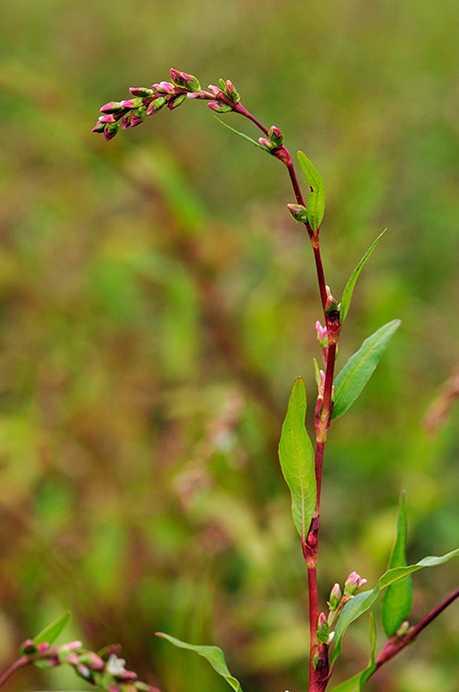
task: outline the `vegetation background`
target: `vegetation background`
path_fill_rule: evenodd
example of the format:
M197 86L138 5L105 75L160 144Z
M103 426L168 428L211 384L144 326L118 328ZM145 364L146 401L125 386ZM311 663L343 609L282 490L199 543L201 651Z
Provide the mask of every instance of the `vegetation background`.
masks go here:
M167 692L226 690L207 663L154 638L157 629L196 643L215 643L226 650L230 668L249 692L305 689L307 673L306 574L275 452L290 389L297 375L305 375L311 411L315 397L312 358L320 355L313 324L321 314L308 240L285 209L293 199L285 169L220 126L202 103L187 103L172 113L162 112L107 144L91 131L102 103L128 97L128 86L147 86L168 76L169 66L195 74L204 85L229 77L242 94L244 104L265 123L283 128L290 151L304 150L324 176L328 201L322 235L327 276L338 297L353 267L382 228L389 228L359 282L341 341L338 368L372 331L396 316L404 321L368 387L349 413L332 427L326 458L319 580L324 602L332 585L356 570L372 584L385 569L393 537L399 493L407 490L411 561L456 548L459 529L458 425L451 412L429 431L425 416L454 370L457 353L457 216L459 7L455 0L381 0L326 0L322 3L261 0L189 0L110 2L106 0L17 0L0 4L0 663L4 669L15 657L18 645L67 608L74 614L67 635L95 649L119 640L129 667ZM368 688L388 692L458 691L459 621L456 603L433 624L411 650L385 668ZM416 574L413 619L419 619L458 584L457 562ZM81 689L82 683L61 669L49 672L23 670L8 689ZM368 623L350 629L336 680L345 679L367 664ZM231 115L226 121L254 135L249 126Z

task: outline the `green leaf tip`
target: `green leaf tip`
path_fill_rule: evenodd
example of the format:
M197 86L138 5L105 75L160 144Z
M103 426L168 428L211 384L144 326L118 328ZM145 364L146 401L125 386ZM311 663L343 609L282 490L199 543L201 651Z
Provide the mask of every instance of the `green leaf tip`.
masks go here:
M310 193L307 202L307 209L308 221L315 234L319 230L324 216L325 202L325 193L324 184L322 178L315 167L302 151L298 151L297 156L304 175L310 188Z
M334 384L335 389L334 406L332 418L336 419L344 414L358 397L373 373L390 339L402 322L397 319L386 324L365 340L359 350L349 359L335 379Z
M239 131L232 127L216 116L214 116L218 122L219 122L225 127L238 136L266 152L270 153L266 148L258 142L253 139L249 136Z
M385 634L389 638L396 632L402 623L408 616L411 610L413 599L413 588L411 576L408 576L388 587L384 595L382 605L382 623ZM407 566L406 555L407 521L406 512L405 493L401 495L397 526L397 532L389 563L389 569Z
M343 292L340 309L340 320L342 325L348 312L354 288L359 275L363 267L373 252L377 244L386 231L388 229L384 229L375 240L360 261L353 271L347 283Z
M63 630L65 627L71 615L70 611L66 611L49 625L42 630L37 636L32 639L35 644L40 644L45 643L52 644Z
M155 634L160 637L165 639L177 647L192 651L193 651L204 658L209 662L219 675L223 677L232 688L238 692L242 692L241 686L238 680L231 675L228 669L223 652L220 648L213 646L192 645L182 641L162 632L156 632Z
M286 416L283 424L279 448L279 457L282 473L291 493L293 521L300 536L304 536L307 532L315 509L316 499L316 484L313 447L305 427L306 401L306 396L303 378L299 377L294 383L290 397Z

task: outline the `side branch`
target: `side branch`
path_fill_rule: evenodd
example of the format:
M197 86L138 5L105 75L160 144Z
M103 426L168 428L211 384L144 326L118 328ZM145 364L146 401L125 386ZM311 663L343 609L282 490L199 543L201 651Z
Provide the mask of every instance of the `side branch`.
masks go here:
M381 653L376 661L376 667L375 672L384 664L405 648L409 644L444 610L459 596L459 588L454 591L410 630L402 636L396 634L387 641Z

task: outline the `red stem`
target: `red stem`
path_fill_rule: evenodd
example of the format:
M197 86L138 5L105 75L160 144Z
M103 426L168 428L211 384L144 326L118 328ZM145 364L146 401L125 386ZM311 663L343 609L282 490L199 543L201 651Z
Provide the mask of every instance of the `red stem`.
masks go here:
M3 685L15 671L21 667L30 663L30 657L22 656L9 667L3 674L0 678L0 687L4 686Z
M415 639L425 628L429 624L459 596L459 588L454 591L402 637L395 635L387 641L383 649L376 662L376 671L385 663L391 659Z

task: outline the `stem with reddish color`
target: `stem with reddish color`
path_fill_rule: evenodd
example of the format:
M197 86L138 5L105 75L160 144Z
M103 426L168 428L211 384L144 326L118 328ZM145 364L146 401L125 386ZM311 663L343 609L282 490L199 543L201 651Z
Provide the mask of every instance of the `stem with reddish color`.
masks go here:
M30 663L30 658L26 656L22 656L9 667L0 677L0 687L4 686L3 685L15 671L21 667Z
M376 667L375 672L385 663L391 659L415 639L425 628L428 625L459 596L459 588L454 591L429 613L410 630L402 636L395 634L387 641L381 653L376 661Z
M328 645L317 641L317 627L319 612L317 580L318 536L320 525L320 508L321 488L324 448L331 419L333 382L336 350L340 332L339 312L328 309L328 298L320 250L319 231L314 231L307 221L305 226L312 244L314 254L319 290L328 336L328 347L323 396L316 418L315 474L317 491L315 512L307 536L302 536L302 548L308 571L308 588L310 637L309 692L323 692L328 684L330 675L328 659ZM290 154L286 146L282 145L271 153L287 167L297 203L305 207L305 203ZM234 111L248 118L266 135L269 130L246 110L243 104L239 103L232 107Z

